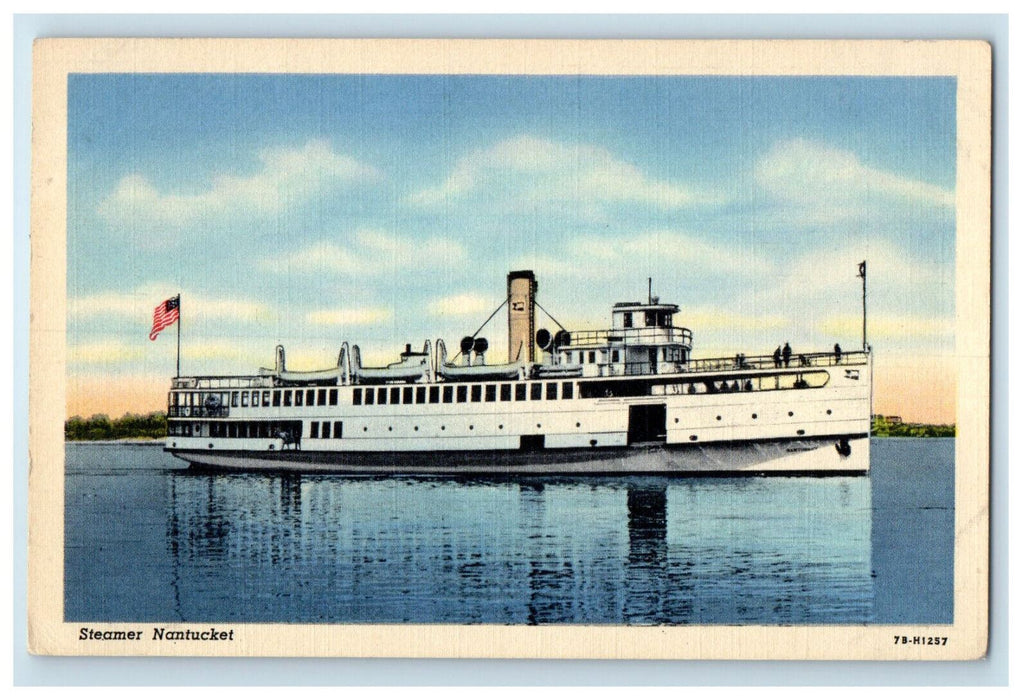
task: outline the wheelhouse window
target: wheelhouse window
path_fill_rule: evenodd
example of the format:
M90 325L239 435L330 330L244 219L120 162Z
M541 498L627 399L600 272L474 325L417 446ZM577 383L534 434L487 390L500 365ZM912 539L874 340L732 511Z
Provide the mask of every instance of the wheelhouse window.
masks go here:
M267 408L270 404L270 391L266 390L262 392L262 406Z
M633 328L633 320L631 312L624 312L623 315L623 328Z
M616 349L612 349L612 362L617 363L620 361L620 351Z

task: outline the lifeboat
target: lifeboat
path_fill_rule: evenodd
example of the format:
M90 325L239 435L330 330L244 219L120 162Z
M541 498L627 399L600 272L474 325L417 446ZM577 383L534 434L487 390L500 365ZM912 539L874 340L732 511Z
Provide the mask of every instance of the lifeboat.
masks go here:
M447 361L447 351L443 339L437 340L437 372L445 381L474 381L513 380L522 377L524 368L521 358L521 348L514 362L499 364L485 364L485 353L488 347L488 343L485 338L475 338L465 337L461 343L461 354L464 360L462 364L454 364Z
M405 351L400 354L400 360L383 367L366 367L362 366L359 347L354 345L352 351L352 363L355 382L363 384L378 384L392 382L401 382L412 383L428 377L431 372L430 358L431 354L431 342L426 339L422 352L415 352L411 350L411 345L407 343Z

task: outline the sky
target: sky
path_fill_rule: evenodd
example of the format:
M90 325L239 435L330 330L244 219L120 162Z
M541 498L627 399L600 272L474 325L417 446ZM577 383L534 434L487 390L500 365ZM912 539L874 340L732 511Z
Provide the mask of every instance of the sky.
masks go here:
M245 374L274 364L274 347L282 343L293 370L334 366L341 342L358 343L366 364L392 362L404 345L442 336L449 346L477 329L504 300L507 271L532 268L539 279L539 302L567 328L607 328L613 302L646 299L648 277L661 301L680 304L676 324L694 330L694 358L769 353L786 341L799 353L861 346L861 286L857 263L868 260L868 340L875 350L875 411L915 421L954 422L956 82L950 78L886 77L477 76L97 74L68 77L68 416L160 410L175 367L176 327L148 341L154 305L181 293L182 372L188 374ZM484 329L496 361L505 361L506 323L502 312Z

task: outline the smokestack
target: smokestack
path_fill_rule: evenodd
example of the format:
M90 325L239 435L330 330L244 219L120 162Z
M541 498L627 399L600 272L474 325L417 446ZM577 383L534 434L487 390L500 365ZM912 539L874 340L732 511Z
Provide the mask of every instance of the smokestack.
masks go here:
M533 341L535 334L535 299L537 284L534 273L530 270L508 272L508 315L509 363L517 360L521 351L521 361L528 363L535 362L535 346Z

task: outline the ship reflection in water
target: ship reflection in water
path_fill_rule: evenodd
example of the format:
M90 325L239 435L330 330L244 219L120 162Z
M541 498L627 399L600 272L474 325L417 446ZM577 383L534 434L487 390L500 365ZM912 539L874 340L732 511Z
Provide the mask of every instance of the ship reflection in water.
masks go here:
M872 620L871 485L867 477L688 479L649 477L502 480L378 479L325 476L177 472L166 475L166 538L171 568L170 617L191 620L273 622L433 622L518 624L579 623L681 624L865 622Z

